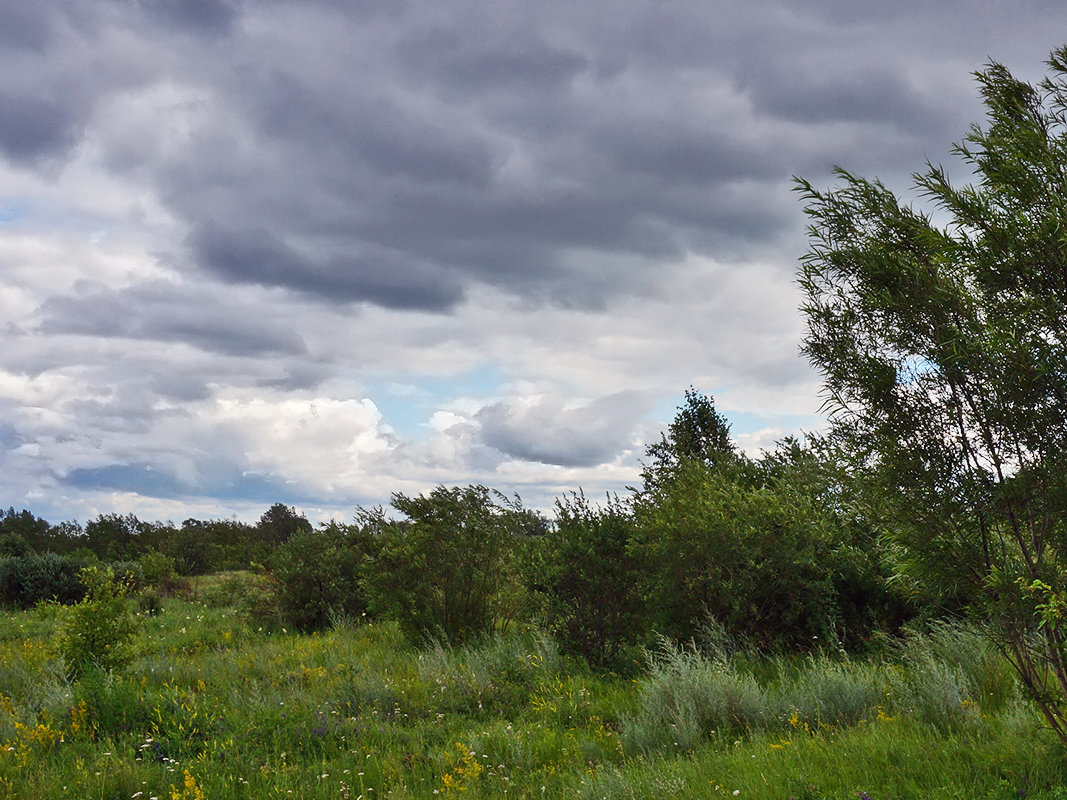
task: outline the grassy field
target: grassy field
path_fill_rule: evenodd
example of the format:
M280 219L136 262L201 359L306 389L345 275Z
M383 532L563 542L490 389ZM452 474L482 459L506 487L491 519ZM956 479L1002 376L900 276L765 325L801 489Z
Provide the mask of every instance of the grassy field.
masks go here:
M165 599L161 614L142 618L135 658L114 675L91 673L76 681L66 680L51 647L56 624L55 608L0 615L0 797L220 800L224 798L416 798L461 797L692 798L1067 798L1067 758L1018 693L1010 668L971 634L946 628L886 649L884 657L855 662L836 658L759 659L712 646L698 652L665 646L636 677L596 676L562 659L548 637L520 631L466 648L414 650L391 624L348 624L314 637L251 623L215 595L213 601Z

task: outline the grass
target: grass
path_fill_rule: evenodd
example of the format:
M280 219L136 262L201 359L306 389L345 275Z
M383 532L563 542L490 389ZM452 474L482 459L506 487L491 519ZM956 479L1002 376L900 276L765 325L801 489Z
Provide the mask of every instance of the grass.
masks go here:
M100 798L218 800L233 798L438 798L442 797L707 798L1038 798L1067 800L1067 759L1019 695L1009 668L974 635L947 627L906 641L882 660L852 661L828 657L760 659L751 655L663 646L638 680L592 674L560 657L552 641L538 633L515 633L463 648L412 649L390 623L347 624L325 634L304 637L278 626L261 626L225 603L229 588L188 599L165 598L160 615L142 617L136 657L116 674L91 673L71 683L51 650L56 613L48 608L0 614L0 798Z

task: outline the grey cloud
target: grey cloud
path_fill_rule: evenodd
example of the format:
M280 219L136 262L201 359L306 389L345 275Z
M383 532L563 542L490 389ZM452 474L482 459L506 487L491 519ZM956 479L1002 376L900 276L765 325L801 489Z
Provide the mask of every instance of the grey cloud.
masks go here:
M51 10L45 3L29 2L22 0L0 0L0 46L16 49L42 50L51 37L53 24Z
M842 71L840 66L826 66L833 74L814 75L805 73L791 74L787 71L773 77L765 76L754 85L753 98L758 108L773 116L794 121L817 124L842 121L866 123L884 123L912 131L924 131L941 124L940 109L936 108L902 77L898 70L872 71Z
M267 503L283 501L290 503L309 500L306 495L295 493L293 487L273 476L243 470L237 465L221 459L209 459L198 465L201 474L191 480L177 476L163 465L149 461L116 462L102 466L72 469L60 477L60 484L78 490L106 490L131 491L147 496L178 499L193 496L205 496L220 500L237 500Z
M79 132L78 121L70 104L43 96L0 95L0 150L13 161L34 160L43 156L58 155L70 148L76 140Z
M190 293L177 286L155 283L117 291L101 288L73 296L59 296L48 299L39 310L42 332L185 343L206 351L238 356L303 355L307 353L305 343L296 333L261 317L258 309L200 293Z
M149 387L151 392L155 394L173 401L186 402L195 402L205 400L212 395L204 377L199 374L191 375L181 371L164 371L149 376Z
M542 400L535 405L527 405L514 402L500 402L483 408L476 416L481 442L514 458L567 467L592 466L613 460L630 444L631 432L651 406L647 398L636 392L622 392L592 402L582 407L567 409L557 400Z
M441 82L451 89L470 94L498 91L542 92L561 89L572 79L590 67L589 59L582 53L547 43L536 31L526 30L513 32L497 41L491 41L468 30L447 30L440 27L402 37L397 46L397 53L406 69L414 68L427 79Z
M296 147L303 156L313 158L312 164L331 155L341 156L347 173L357 176L362 165L386 176L405 176L414 180L485 186L491 175L493 155L487 145L473 132L459 130L425 111L414 111L398 102L402 97L383 96L379 89L357 83L343 88L344 98L333 96L317 83L317 72L307 76L297 76L280 64L254 71L243 86L252 93L243 100L260 133L268 137L278 137Z
M321 49L284 62L253 39L237 41L238 81L222 70L212 73L213 87L245 124L246 139L227 139L207 127L192 139L182 159L154 169L169 207L190 226L189 261L226 280L283 287L328 300L443 311L462 300L470 283L485 283L538 302L586 302L598 308L613 294L641 291L648 281L626 261L633 253L670 262L691 249L719 254L745 251L759 238L787 231L780 216L763 201L738 211L731 197L732 184L779 180L789 174L788 165L757 139L726 135L729 120L700 131L681 101L652 114L633 93L612 104L613 75L590 68L609 49L601 32L588 28L564 45L546 31L506 29L484 44L463 26L471 20L459 13L439 18L439 29L410 33L399 22L375 38L356 30L357 47L324 31ZM566 86L581 74L593 106L570 95ZM412 68L420 64L431 84L418 81ZM350 20L337 16L334 29L349 30ZM460 101L454 95L463 84L470 88ZM374 64L373 74L361 74L367 60Z
M153 2L143 5L144 9L162 24L201 34L212 35L222 35L229 32L237 16L236 4L222 0L153 0Z
M192 249L201 265L228 281L255 283L267 286L282 286L337 302L369 301L389 308L425 308L439 310L451 306L462 297L462 289L450 276L382 248L374 248L361 259L323 254L318 258L304 256L267 231L260 229L226 229L214 224L205 224L198 227L190 238ZM360 244L353 241L354 250Z

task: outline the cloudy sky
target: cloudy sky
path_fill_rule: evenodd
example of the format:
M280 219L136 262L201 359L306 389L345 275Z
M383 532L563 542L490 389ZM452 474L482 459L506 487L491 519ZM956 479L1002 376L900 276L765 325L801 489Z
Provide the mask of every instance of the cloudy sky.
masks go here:
M592 497L635 483L645 444L657 438L690 384L712 395L741 445L753 453L785 434L820 428L818 377L797 353L803 330L793 273L805 247L804 220L791 175L829 186L835 163L903 190L926 159L951 165L950 147L982 113L971 73L993 58L1030 81L1041 77L1048 52L1067 41L1067 5L1058 2L787 0L581 0L0 0L0 506L26 507L52 521L131 511L146 519L256 517L275 500L295 505L313 520L350 516L354 507L446 484L485 483L540 507L580 486Z

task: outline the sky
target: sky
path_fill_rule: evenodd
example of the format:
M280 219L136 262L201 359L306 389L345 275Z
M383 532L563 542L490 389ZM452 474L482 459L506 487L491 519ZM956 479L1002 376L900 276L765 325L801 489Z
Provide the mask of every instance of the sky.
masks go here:
M594 498L637 484L645 447L669 424L689 385L712 396L741 449L755 455L785 436L824 429L819 377L798 352L805 329L794 275L806 247L805 218L792 176L829 188L835 164L908 194L911 174L931 161L966 179L950 149L983 114L972 72L993 60L1036 82L1051 50L1067 42L1067 5L1059 2L808 0L613 0L0 0L0 507L27 508L52 522L122 512L150 520L256 518L275 501L294 506L313 521L350 518L354 510L443 485L485 484L541 510L577 488Z

